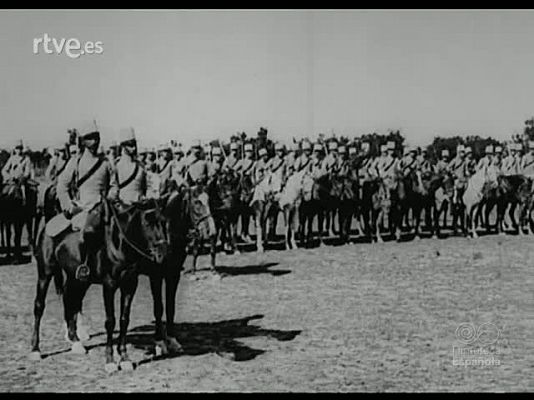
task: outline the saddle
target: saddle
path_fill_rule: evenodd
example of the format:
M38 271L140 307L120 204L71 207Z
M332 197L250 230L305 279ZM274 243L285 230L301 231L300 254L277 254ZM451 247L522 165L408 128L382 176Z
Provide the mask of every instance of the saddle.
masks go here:
M50 219L45 226L45 232L49 237L55 238L67 230L78 231L82 230L86 225L89 215L100 203L100 201L86 208L75 207L71 219L67 218L64 213L60 213Z

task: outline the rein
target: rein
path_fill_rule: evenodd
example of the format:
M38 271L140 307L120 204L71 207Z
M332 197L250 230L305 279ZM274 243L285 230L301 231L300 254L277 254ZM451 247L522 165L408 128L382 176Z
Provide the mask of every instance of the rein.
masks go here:
M124 232L118 219L118 217L116 211L112 205L108 203L109 208L111 208L112 212L112 217L118 229L119 234L122 239L134 250L140 255L149 260L150 261L155 262L155 260L154 256L151 256L141 249L134 243L130 240L128 238Z

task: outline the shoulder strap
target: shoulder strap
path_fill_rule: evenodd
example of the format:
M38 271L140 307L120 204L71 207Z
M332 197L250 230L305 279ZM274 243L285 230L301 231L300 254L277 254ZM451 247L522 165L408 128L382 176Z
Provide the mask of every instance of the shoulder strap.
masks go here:
M105 159L104 157L99 157L99 158L87 173L77 181L77 188L80 188L100 167L103 163ZM78 163L77 167L79 167L79 160L78 159Z
M60 169L56 171L56 176L60 175L65 169L69 161L69 160L68 158Z
M169 164L171 160L167 160L165 166L164 164L163 168L159 169L158 173L159 171L160 173L164 171L167 167Z
M386 171L387 171L392 167L396 160L394 157L393 159L389 165L383 170Z
M138 173L139 167L139 163L135 161L135 165L133 173L124 181L118 185L119 189L122 189L127 186L134 180ZM118 177L118 172L117 174L117 179Z

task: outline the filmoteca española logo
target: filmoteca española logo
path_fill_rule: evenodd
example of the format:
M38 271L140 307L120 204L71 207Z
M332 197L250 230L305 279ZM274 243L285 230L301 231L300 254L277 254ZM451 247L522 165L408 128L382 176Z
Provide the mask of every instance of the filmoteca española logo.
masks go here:
M453 346L453 365L466 367L469 366L499 366L501 363L501 353L496 346L501 336L501 331L495 324L487 322L477 326L473 323L462 323L458 325L455 332L456 340L462 346Z

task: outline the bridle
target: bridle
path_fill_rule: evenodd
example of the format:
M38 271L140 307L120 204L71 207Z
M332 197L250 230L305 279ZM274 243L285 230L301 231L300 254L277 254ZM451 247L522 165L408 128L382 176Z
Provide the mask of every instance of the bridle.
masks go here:
M128 238L123 229L121 225L116 211L112 204L111 205L107 199L108 204L108 208L111 208L112 219L117 228L119 235L123 241L127 244L137 253L148 260L152 262L156 262L155 256L152 256L148 254L132 241ZM155 209L159 211L159 208L156 201L156 207ZM136 212L140 212L140 210L136 210ZM164 242L168 242L165 239Z

